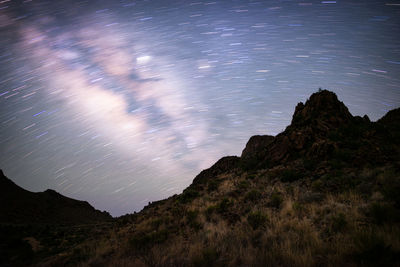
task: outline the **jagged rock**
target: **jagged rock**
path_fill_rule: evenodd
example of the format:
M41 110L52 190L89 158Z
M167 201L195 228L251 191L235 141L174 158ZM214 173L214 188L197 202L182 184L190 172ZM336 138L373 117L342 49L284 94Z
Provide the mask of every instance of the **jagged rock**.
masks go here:
M326 90L322 90L318 92L313 94L312 94L305 104L300 103L296 106L294 114L292 120L291 126L297 127L307 125L311 125L318 129L325 131L332 127L337 127L344 124L351 122L353 119L353 117L348 110L346 106L342 102L338 100L336 94L332 92Z
M330 156L337 148L337 147L334 142L327 140L320 140L313 143L307 155L311 157L323 157L326 155Z
M395 109L390 111L377 122L382 125L390 132L394 142L398 144L400 143L400 122L399 124L400 118L400 108Z
M203 184L207 182L207 180L211 179L216 176L222 173L224 173L234 169L234 168L238 167L239 161L240 163L240 158L235 156L228 156L222 158L216 162L213 166L208 169L204 170L194 178L193 183L193 185L198 185Z
M261 136L259 135L255 135L257 136L252 136L247 143L245 148L242 152L241 157L243 159L255 157L259 156L257 154L264 152L269 144L274 140L274 136L265 135Z
M375 128L376 123L371 122L367 116L361 117L353 117L343 102L339 101L335 93L326 90L322 90L313 94L304 104L300 102L295 109L291 124L284 131L275 137L267 136L254 136L250 139L242 153L241 160L247 168L261 169L287 163L300 157L309 157L321 160L330 160L333 155L344 156L358 165L379 163L387 160L387 155L393 155L392 160L397 156L389 143L391 139L399 139L400 133L398 124L392 122L399 121L400 113L399 109L390 112L378 122L384 129Z

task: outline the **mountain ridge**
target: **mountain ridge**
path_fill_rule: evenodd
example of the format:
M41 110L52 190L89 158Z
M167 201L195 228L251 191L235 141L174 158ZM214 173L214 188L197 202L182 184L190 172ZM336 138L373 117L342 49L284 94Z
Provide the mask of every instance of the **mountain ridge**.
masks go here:
M109 221L113 218L106 212L101 212L95 209L87 202L66 197L52 189L48 189L43 192L34 193L24 189L15 184L12 180L5 176L2 170L0 170L0 204L0 223L19 223L23 224L30 223L72 224L100 222L103 221Z
M368 138L376 138L377 133L392 141L395 146L399 147L399 127L397 122L400 122L400 108L395 109L390 111L381 118L375 122L371 122L366 114L364 117L356 116L352 116L343 102L339 101L335 93L325 90L321 90L316 93L312 94L305 104L301 102L297 104L293 115L291 124L282 132L275 136L265 135L257 135L250 138L242 152L241 157L230 156L224 157L219 160L210 168L202 171L195 179L195 180L208 174L210 175L218 173L217 170L224 164L223 170L227 170L227 159L235 163L230 165L240 165L250 169L254 169L266 167L270 168L279 163L286 163L294 160L293 153L313 158L324 156L332 156L335 150L339 150L348 144L345 136L335 136L338 135L351 135L350 138L359 137L361 140L366 134ZM363 165L370 163L367 156L371 157L370 161L379 159L379 157L383 157L387 160L394 161L399 154L398 150L387 158L383 154L389 154L389 151L377 151L373 148L372 152L363 153L364 160L355 163ZM344 138L343 142L336 142L338 138ZM366 130L373 125L371 132ZM391 148L385 147L386 150L394 151ZM368 142L362 145L372 146ZM350 144L349 149L353 146L358 144ZM349 124L356 125L352 129ZM375 157L370 154L377 153Z
M400 108L391 111L376 122L371 122L368 117L352 116L343 102L339 101L335 93L325 90L320 90L310 96L307 101L296 106L291 123L284 131L275 136L251 136L240 156L224 156L208 169L201 171L181 194L150 203L139 212L118 217L110 227L100 231L101 235L89 238L63 249L63 253L35 258L39 266L63 266L67 265L92 266L400 266L400 140L399 136Z

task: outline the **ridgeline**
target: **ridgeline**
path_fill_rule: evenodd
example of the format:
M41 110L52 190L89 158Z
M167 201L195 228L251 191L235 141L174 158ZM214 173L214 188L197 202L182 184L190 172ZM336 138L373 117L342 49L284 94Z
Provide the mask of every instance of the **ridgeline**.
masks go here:
M367 117L352 116L345 105L330 91L320 90L303 103L297 105L290 125L281 133L276 136L251 136L240 157L232 156L222 158L211 167L195 177L192 184L180 194L161 201L150 203L141 212L116 218L112 224L104 228L96 235L87 237L60 252L42 255L39 249L23 259L7 259L12 262L45 266L79 265L84 266L392 266L400 265L400 108L391 111L374 123ZM32 236L39 244L43 243L39 237Z

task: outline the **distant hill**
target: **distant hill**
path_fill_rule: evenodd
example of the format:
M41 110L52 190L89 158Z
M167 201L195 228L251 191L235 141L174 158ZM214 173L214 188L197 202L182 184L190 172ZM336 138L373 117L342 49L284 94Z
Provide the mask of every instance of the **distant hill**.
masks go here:
M5 176L0 169L0 223L26 224L31 223L66 224L78 224L109 221L113 218L106 212L102 212L95 209L86 201L80 201L66 197L50 189L43 192L35 193L25 190L17 185Z
M101 229L100 233L62 248L62 253L53 252L52 243L46 243L47 237L34 236L44 248L35 252L31 263L47 266L77 265L82 266L400 266L400 109L392 110L376 122L371 122L368 117L353 116L332 91L320 90L310 96L306 103L300 103L296 106L291 124L281 133L276 136L254 136L250 138L240 157L234 156L224 157L195 177L192 184L181 193L167 199L151 203L138 213L123 216L116 219L112 226ZM44 256L41 251L46 250L50 252Z

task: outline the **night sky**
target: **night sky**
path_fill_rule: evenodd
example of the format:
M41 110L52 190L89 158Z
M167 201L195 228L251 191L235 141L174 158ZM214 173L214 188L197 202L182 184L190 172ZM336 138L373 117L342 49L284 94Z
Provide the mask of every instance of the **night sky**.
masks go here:
M106 210L115 216L140 210L146 204L181 192L197 174L223 156L240 154L250 136L258 134L276 135L289 124L296 104L303 101L320 87L334 91L354 115L367 115L374 121L400 104L400 0L376 1L284 1L76 1L24 1L0 0L0 167L8 177L25 189L38 192L50 188L70 197L87 201L97 209Z

